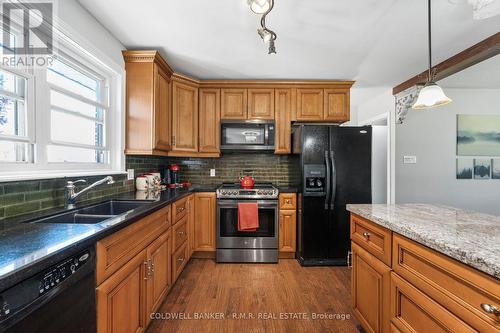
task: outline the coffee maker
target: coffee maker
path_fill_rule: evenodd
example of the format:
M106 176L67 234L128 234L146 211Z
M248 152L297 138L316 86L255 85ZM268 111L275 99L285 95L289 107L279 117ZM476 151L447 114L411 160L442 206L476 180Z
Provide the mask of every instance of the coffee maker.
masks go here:
M173 164L166 167L164 168L163 183L169 188L173 188L180 187L180 166L177 164Z

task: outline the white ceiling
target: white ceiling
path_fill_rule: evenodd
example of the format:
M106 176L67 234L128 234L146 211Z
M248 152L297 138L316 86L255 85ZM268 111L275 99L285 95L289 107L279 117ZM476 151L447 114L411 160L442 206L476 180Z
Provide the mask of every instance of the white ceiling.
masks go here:
M500 89L500 55L493 57L459 72L439 81L439 85L448 88L461 88L465 89L469 88L476 89Z
M350 79L357 81L356 87L394 86L425 69L427 65L426 22L426 0L375 0L353 1L312 0L307 1L289 0L275 0L275 7L267 19L268 27L277 33L276 47L278 54L268 56L266 45L261 41L256 32L260 18L249 10L245 0L151 0L147 1L125 0L78 0L129 49L145 48L159 49L173 68L177 71L205 79L223 78L232 79ZM439 62L458 52L499 31L500 15L486 20L476 21L472 20L472 7L464 0L433 0L433 29L434 63Z

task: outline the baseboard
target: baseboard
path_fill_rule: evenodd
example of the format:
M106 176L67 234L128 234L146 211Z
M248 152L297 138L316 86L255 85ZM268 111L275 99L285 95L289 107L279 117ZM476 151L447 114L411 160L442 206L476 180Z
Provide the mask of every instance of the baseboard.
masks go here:
M216 255L216 252L214 251L194 251L191 257L191 258L200 259L215 259Z

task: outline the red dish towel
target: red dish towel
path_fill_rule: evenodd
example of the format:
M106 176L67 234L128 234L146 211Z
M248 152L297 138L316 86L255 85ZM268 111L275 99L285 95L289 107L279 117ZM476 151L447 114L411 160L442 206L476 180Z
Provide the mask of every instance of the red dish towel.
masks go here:
M258 203L238 203L238 231L248 232L255 231L259 228L258 211Z

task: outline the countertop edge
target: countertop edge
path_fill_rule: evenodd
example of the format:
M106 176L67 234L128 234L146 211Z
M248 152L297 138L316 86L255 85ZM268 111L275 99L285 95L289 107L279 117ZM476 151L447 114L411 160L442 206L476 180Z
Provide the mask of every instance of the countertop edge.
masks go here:
M484 258L477 256L473 253L461 251L460 249L452 248L448 245L423 236L390 222L385 219L364 212L357 208L355 204L349 204L345 207L349 212L371 221L398 234L451 258L459 262L497 279L500 279L500 268L497 263L491 262ZM441 205L433 205L431 206L456 209L457 208Z

